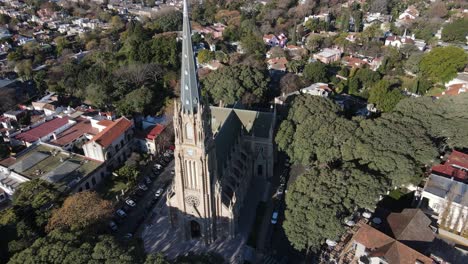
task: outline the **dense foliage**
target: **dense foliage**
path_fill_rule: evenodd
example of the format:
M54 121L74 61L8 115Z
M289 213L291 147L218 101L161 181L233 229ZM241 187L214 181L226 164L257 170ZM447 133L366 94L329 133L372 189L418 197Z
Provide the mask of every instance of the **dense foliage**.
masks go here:
M445 83L449 81L456 76L458 71L462 70L468 62L468 56L463 49L457 47L451 46L445 47L439 47L433 48L430 52L425 54L420 63L420 70L423 76L432 80Z
M465 19L460 19L456 20L449 24L445 25L442 31L442 39L443 41L452 42L456 42L465 43L466 41L466 37L468 34L468 18L463 18Z
M232 104L238 101L241 101L246 104L261 102L263 101L268 87L269 79L266 72L257 69L246 65L237 65L224 67L208 75L202 82L203 91L208 95L213 102L217 103L222 100L225 104Z
M403 99L389 112L376 119L346 119L338 106L329 99L310 96L296 96L287 118L281 123L276 139L279 149L284 150L295 164L301 164L309 168L304 174L299 176L290 188L286 197L287 207L284 227L288 238L296 249L317 250L326 238L336 239L342 231L342 224L345 218L351 215L357 208L372 208L380 195L391 188L418 182L425 171L425 166L435 162L439 153L451 148L464 148L468 139L467 94L456 97L445 97L437 100L427 97ZM388 86L384 83L380 83L383 88Z

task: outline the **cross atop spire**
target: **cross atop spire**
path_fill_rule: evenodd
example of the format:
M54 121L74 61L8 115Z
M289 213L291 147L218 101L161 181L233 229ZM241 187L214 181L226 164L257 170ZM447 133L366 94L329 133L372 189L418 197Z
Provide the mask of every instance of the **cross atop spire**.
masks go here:
M181 80L181 103L183 112L188 113L196 113L198 110L198 104L200 103L200 99L197 75L196 74L196 67L191 37L191 28L189 16L188 11L188 4L187 0L184 0L183 15L183 32L182 57Z

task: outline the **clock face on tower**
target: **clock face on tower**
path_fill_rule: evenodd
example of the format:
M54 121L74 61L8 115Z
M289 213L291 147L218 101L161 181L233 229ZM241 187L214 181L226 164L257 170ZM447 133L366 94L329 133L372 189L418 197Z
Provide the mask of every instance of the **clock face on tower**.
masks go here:
M200 202L198 198L196 196L190 195L185 198L185 200L186 204L194 207L198 207Z

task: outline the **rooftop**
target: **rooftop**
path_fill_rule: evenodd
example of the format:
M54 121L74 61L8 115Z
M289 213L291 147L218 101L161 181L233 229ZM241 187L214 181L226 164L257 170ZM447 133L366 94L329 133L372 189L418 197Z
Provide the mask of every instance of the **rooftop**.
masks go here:
M467 154L454 150L443 164L435 165L432 168L432 173L452 178L452 177L458 180L463 181L468 181L468 154Z
M335 49L325 48L320 52L316 54L315 55L323 57L331 57L339 55L341 55L341 51L337 49Z
M147 139L154 140L157 136L161 134L165 128L166 127L160 124L157 124L156 126L152 128L146 136Z
M22 141L24 141L30 143L34 142L45 136L66 125L69 121L68 117L59 118L59 117L41 124L27 131L21 133L15 136L15 139Z
M37 146L31 147L23 154L16 158L14 162L10 161L10 169L30 179L40 178L59 185L66 189L68 187L72 187L82 179L98 168L102 163L85 157L83 156L63 151L58 148L51 145L41 143Z
M115 121L114 121L110 124L103 130L93 137L92 141L93 141L105 148L112 144L117 138L130 128L132 127L133 123L133 122L124 117L122 117ZM104 121L99 121L102 122Z
M57 135L55 140L51 141L51 143L60 146L64 146L70 143L86 134L91 135L95 135L99 133L99 131L97 128L93 127L90 120L85 118L80 117L76 119L77 123L71 127L64 131L58 134Z
M389 263L412 264L416 263L431 264L433 263L432 259L407 246L400 242L388 236L374 228L366 224L363 224L353 237L353 240L365 246L368 252L370 257L378 257L384 259Z

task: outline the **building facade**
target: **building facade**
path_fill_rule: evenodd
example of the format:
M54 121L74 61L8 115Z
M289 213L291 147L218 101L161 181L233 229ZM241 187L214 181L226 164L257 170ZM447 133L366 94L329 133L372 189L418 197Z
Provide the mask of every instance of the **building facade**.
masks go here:
M275 112L259 112L240 109L219 107L211 107L204 103L200 95L191 38L191 30L189 20L187 2L184 0L184 10L181 82L181 102L175 101L175 112L173 121L175 140L175 177L172 187L168 193L168 203L170 210L172 225L181 230L183 239L200 239L209 244L219 238L234 236L238 229L238 225L241 209L252 179L257 176L267 178L273 175L273 132L275 116Z

